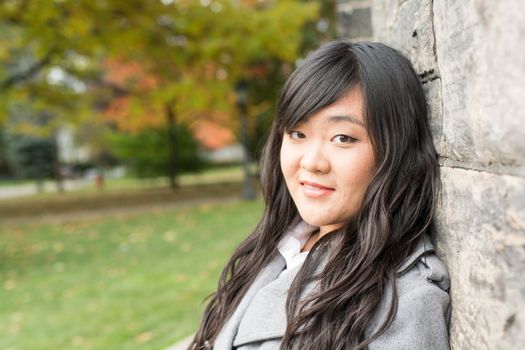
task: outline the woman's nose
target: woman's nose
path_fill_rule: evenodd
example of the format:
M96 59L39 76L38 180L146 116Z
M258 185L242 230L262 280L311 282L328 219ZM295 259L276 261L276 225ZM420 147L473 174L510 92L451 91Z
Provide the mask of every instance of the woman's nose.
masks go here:
M321 146L312 146L307 149L304 153L301 159L300 164L301 168L313 173L325 173L329 172L330 168L330 164L323 151Z

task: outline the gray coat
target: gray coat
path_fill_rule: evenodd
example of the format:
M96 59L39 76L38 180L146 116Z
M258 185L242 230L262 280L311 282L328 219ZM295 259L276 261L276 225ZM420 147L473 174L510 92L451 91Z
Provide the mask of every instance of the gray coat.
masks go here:
M394 321L386 331L369 345L369 350L381 350L430 349L434 350L449 349L448 330L448 321L450 312L449 287L449 280L445 265L433 254L434 249L428 236L424 236L414 251L399 269L396 284L398 299L398 308ZM291 283L299 270L300 266L284 272L279 276L286 264L282 255L278 255L263 269L240 303L237 309L221 330L214 344L214 350L278 350L286 328L286 316L285 307L287 292ZM368 331L370 335L382 322L389 308L391 290L386 293L380 304ZM314 286L308 286L301 297L311 291Z

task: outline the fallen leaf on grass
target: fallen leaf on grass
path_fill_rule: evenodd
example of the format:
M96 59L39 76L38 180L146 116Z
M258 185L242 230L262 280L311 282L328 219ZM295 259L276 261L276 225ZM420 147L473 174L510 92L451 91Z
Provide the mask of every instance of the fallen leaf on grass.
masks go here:
M188 276L185 274L179 274L176 276L176 280L179 282L183 282L188 280Z
M163 234L164 241L165 240L167 242L171 242L175 240L176 236L175 232L171 231L168 231Z
M60 242L55 242L53 245L53 250L58 253L62 252L64 249L64 244Z
M207 266L211 269L215 269L218 265L217 261L216 260L212 260L208 262Z
M204 213L208 213L212 210L213 206L211 203L205 203L201 205L200 206L200 210Z
M11 314L10 317L11 322L15 323L19 323L19 322L23 321L24 317L24 314L21 312L18 311Z
M17 285L16 281L12 279L9 279L5 281L3 285L4 287L4 289L9 290L15 289L17 286Z
M112 267L105 269L105 273L111 278L114 278L122 276L127 274L127 272L126 268L122 267Z
M154 334L152 331L147 331L140 334L135 337L135 341L141 344L147 342L153 338Z
M94 302L91 302L86 305L85 310L90 313L93 313L99 310L99 306L98 304Z
M64 272L65 268L65 264L61 262L55 262L53 265L53 270L58 273L63 272Z
M78 335L73 337L72 342L74 346L81 346L86 344L86 339L82 336L78 336Z
M17 335L19 333L20 329L20 325L18 324L11 324L9 327L9 331L11 335Z
M76 292L77 292L77 288L73 287L71 288L67 288L64 292L63 296L66 298L70 298L74 296L75 296Z

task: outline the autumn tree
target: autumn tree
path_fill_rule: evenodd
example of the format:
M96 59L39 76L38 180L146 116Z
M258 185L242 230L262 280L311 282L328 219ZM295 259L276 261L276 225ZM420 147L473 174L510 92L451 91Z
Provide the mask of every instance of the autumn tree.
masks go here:
M10 106L20 104L52 114L54 118L44 129L52 130L64 122L89 121L95 114L92 108L94 102L98 109L126 101L125 113L117 114L117 125L124 129L141 129L156 124L167 128L171 147L175 145L177 123L188 123L198 118L211 118L236 129L238 121L233 87L240 81L248 81L255 92L250 100L250 115L258 115L271 108L273 101L260 87L270 80L287 74L301 53L303 39L302 28L317 18L319 9L316 2L287 0L279 1L193 1L91 0L40 2L25 0L7 0L0 4L0 85L1 119L6 120ZM138 81L114 82L105 78L104 69L109 62L140 67L142 77ZM176 158L173 151L173 163L170 172L175 186ZM99 98L101 94L111 99L101 104Z
M286 75L299 55L298 50L301 44L301 29L306 21L314 19L317 13L317 6L293 1L285 1L265 4L250 2L234 3L230 1L208 3L202 2L178 2L172 16L164 15L161 21L150 25L149 30L142 32L141 46L129 50L124 57L118 57L118 66L132 68L135 72L134 79L124 79L128 82L126 87L122 87L122 81L113 83L132 93L117 98L110 108L112 118L124 129L135 129L162 122L161 113L168 131L173 160L170 172L173 187L175 186L176 160L176 131L178 123L187 123L200 118L211 118L237 129L238 120L235 105L234 88L240 80L259 82L275 77L275 72ZM274 98L252 99L254 114L260 114L271 107Z

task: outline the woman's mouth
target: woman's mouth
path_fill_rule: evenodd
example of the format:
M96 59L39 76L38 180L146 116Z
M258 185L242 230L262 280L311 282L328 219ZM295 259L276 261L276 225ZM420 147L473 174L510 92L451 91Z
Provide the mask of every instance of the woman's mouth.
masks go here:
M314 182L302 181L300 183L302 187L303 194L309 197L316 198L330 194L336 190L334 189Z

